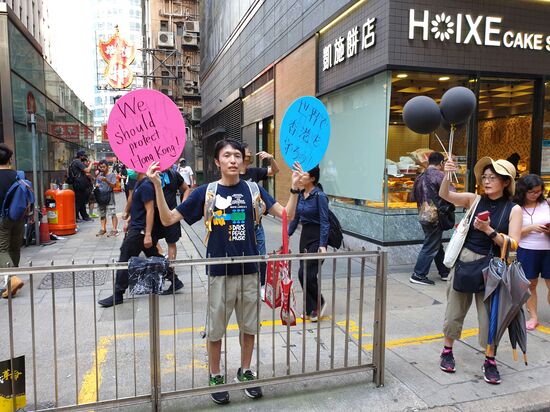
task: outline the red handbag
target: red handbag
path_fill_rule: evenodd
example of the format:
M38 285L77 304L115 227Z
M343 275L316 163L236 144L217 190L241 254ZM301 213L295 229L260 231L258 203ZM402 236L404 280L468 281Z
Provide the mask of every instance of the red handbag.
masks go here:
M291 266L290 261L277 261L273 262L268 262L267 267L265 291L265 302L272 308L281 307L280 317L283 325L289 324L296 325L296 319L295 312L296 302L293 287L293 282L290 276L291 270ZM271 255L280 255L289 254L288 224L287 219L286 210L283 210L282 219L282 247Z

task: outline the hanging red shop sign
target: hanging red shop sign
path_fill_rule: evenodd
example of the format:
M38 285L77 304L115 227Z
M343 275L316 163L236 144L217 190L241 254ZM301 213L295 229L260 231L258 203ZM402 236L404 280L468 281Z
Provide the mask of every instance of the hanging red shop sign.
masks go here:
M132 84L134 77L132 70L129 66L134 61L136 49L134 45L130 45L126 40L119 36L118 26L116 26L114 35L107 41L100 40L98 46L101 54L107 65L105 69L104 74L109 85L115 89L122 89L126 88Z

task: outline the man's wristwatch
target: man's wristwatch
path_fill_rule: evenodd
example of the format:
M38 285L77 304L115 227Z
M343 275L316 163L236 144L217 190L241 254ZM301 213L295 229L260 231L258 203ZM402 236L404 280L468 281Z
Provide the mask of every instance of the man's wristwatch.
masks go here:
M301 190L297 189L290 188L290 193L293 194L298 194L301 192L299 191Z
M490 239L494 239L498 234L499 233L495 230L493 230L493 231L489 236Z

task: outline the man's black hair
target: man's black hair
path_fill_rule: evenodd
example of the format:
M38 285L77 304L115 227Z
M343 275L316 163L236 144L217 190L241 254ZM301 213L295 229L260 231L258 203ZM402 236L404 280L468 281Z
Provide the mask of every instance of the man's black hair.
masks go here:
M98 165L104 164L108 166L108 162L104 159L103 159L99 161Z
M428 162L429 165L438 165L442 162L444 161L444 157L440 152L436 151L434 151L429 155Z
M227 146L231 146L232 148L240 151L242 155L243 159L245 155L245 151L241 142L235 140L229 139L224 139L217 142L216 143L214 150L214 157L215 159L219 159L219 154L221 150Z
M0 143L0 165L7 165L11 159L12 158L13 152L6 144L2 143Z

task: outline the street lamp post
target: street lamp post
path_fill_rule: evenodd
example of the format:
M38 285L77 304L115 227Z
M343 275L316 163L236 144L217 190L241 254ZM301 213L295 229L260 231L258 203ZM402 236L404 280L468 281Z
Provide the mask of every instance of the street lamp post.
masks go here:
M37 161L37 144L36 121L36 116L34 113L30 113L29 125L30 125L32 137L32 158L33 178L35 194L35 209L33 213L34 215L35 232L36 246L40 245L40 222L38 218L37 207L38 209L38 198L36 195L36 190L41 186L38 184Z

